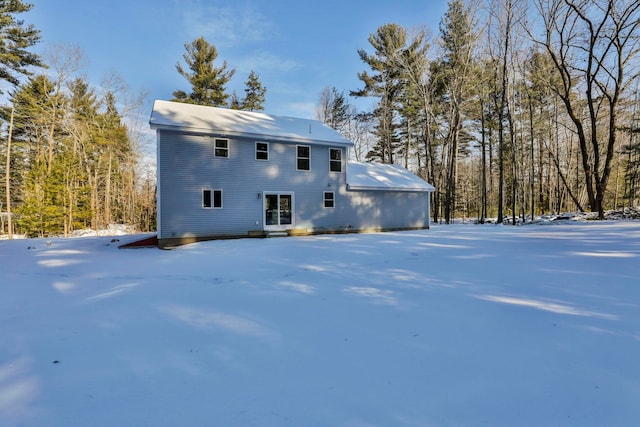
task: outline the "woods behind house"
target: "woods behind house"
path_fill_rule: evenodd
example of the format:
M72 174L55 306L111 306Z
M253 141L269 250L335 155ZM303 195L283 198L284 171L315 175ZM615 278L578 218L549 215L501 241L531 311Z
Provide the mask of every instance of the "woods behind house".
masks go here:
M596 212L601 219L608 208L637 207L640 194L639 85L640 2L629 0L451 0L437 30L404 27L390 22L373 30L354 55L363 63L359 87L339 89L329 83L318 97L317 117L356 143L351 155L357 160L401 164L437 187L432 199L433 221L450 222L457 218L516 223L540 214L575 210ZM143 130L147 124L135 119L146 102L144 94L132 94L123 80L114 75L95 86L83 75L84 53L76 46L51 46L42 58L31 51L43 35L23 20L32 6L17 0L0 0L0 86L7 103L0 108L0 234L65 235L83 228L101 229L112 223L127 223L142 231L155 230L155 183L153 154L145 151ZM176 63L176 71L187 80L183 88L166 88L176 101L256 111L264 110L267 89L253 69L246 80L244 97L226 90L236 71L224 61L219 65L215 45L201 37L185 45L184 61Z
M355 156L360 160L398 163L415 171L438 189L433 198L434 220L449 222L456 218L476 218L482 222L490 218L513 223L543 213L569 211L591 211L603 218L605 209L638 206L638 166L640 150L638 139L640 2L624 0L488 0L484 2L451 0L436 35L424 29L407 29L395 24L383 25L370 35L368 48L357 51L366 69L358 75L363 86L349 92L350 97L375 99L372 111L357 111L343 91L328 86L322 95L317 116L356 142Z

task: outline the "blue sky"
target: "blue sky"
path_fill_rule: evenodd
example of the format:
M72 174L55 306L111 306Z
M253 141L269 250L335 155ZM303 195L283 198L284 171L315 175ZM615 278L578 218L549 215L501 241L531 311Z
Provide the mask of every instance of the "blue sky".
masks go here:
M67 0L63 1L31 0L34 9L21 17L41 30L42 41L36 49L41 52L55 44L76 45L83 50L88 64L83 73L94 83L115 72L123 78L134 92L148 91L149 112L153 99L170 99L175 89L189 90L188 82L176 72L175 66L185 52L184 44L202 36L217 47L219 55L216 62L219 67L224 60L237 71L229 86L229 92L235 90L243 96L244 82L253 68L267 88L265 111L272 114L312 118L322 87L333 86L346 93L361 86L356 73L367 69L358 57L357 50L363 48L371 52L367 37L385 23L397 23L409 28L425 27L437 36L440 19L446 10L447 0L403 0L399 1L331 0L308 2L297 0L271 0L267 2L255 0Z

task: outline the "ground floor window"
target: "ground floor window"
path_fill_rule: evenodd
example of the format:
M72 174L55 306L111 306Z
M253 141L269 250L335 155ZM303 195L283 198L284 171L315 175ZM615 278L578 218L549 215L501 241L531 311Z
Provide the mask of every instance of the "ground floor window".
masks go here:
M222 190L217 190L203 189L203 197L202 202L203 208L214 208L218 209L222 208Z
M333 192L324 192L324 208L334 208L335 206L335 193Z

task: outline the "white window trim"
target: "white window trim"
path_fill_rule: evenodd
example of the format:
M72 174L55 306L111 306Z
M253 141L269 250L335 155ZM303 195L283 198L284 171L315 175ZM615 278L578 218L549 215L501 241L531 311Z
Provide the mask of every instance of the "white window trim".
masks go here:
M279 231L289 230L295 228L296 219L295 206L295 192L281 191L263 191L261 197L263 201L262 206L262 213L263 228L264 230ZM266 195L277 195L278 197L283 195L287 195L291 197L291 224L277 225L266 225Z
M255 144L255 160L262 161L269 161L270 151L270 146L268 142L260 141L256 141ZM265 159L259 159L258 156L258 144L265 144L267 148L266 149L267 158ZM264 151L259 151L262 152Z
M311 147L312 146L308 145L298 144L300 145L296 145L296 170L299 171L307 172L311 170ZM298 166L298 160L300 159L307 159L309 163L309 165L308 169L299 169ZM308 157L300 157L298 154L298 147L307 147L308 149L308 153L309 153Z
M335 193L334 191L324 191L323 194L323 200L322 205L324 209L334 209L336 204ZM333 202L333 206L326 206L326 203L328 199L326 197L327 194L331 194L332 196L331 202L332 201Z
M226 138L215 138L214 140L213 149L214 157L219 158L229 158L230 141ZM225 156L218 156L216 153L217 149L226 150L227 155ZM226 141L226 148L218 148L217 146L217 142L219 141Z

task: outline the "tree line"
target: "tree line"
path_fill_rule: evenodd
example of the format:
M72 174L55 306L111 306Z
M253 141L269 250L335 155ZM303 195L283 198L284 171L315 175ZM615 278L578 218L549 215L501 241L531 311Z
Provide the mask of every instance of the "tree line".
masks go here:
M145 95L131 95L125 82L117 76L111 76L96 87L79 74L84 64L84 55L79 47L54 45L42 57L31 50L41 39L40 31L18 18L34 6L17 0L0 0L0 84L7 87L8 104L0 107L0 120L2 132L0 139L0 175L3 179L0 195L0 234L20 233L30 236L67 235L79 229L101 230L112 224L127 224L139 231L151 231L156 229L156 199L155 176L141 145L142 133L130 114L144 105ZM226 86L235 72L225 62L220 68L214 65L217 55L216 48L201 37L185 45L184 66L178 61L176 69L192 87L189 92L178 90L173 92L173 101L257 111L263 108L266 90L253 70L248 77L244 96L226 93Z
M542 213L578 210L596 212L603 219L605 209L637 205L640 197L639 84L640 3L632 0L450 0L435 36L425 29L408 29L390 22L369 35L369 48L356 51L366 68L357 75L362 85L345 93L329 85L320 93L316 116L356 143L351 155L357 160L402 164L438 188L432 199L433 220L449 222L460 217L515 223ZM113 76L96 88L80 75L84 53L77 47L53 46L43 58L31 51L41 38L40 31L18 18L33 7L19 0L0 0L0 90L6 90L8 104L0 107L0 177L0 234L19 232L31 236L67 234L82 228L100 229L112 223L127 223L142 231L155 230L155 177L144 164L140 133L129 114L143 104L144 95L131 96L122 80ZM184 45L183 63L177 62L176 71L187 80L189 90L174 90L173 101L253 111L263 111L267 89L252 69L242 96L226 90L236 71L224 61L217 67L218 52L215 46L202 37ZM363 111L352 100L372 100L374 107Z
M593 211L603 218L605 209L638 205L640 149L638 119L640 3L630 0L499 0L474 1L450 0L436 37L430 37L426 30L409 30L397 24L385 24L369 35L370 48L357 51L367 69L357 75L363 86L349 91L349 97L373 99L375 107L370 111L357 111L344 93L327 86L320 97L316 116L356 142L356 160L403 164L437 187L432 208L435 220L451 221L457 217L475 217L482 223L490 218L515 223L542 213L569 211Z

